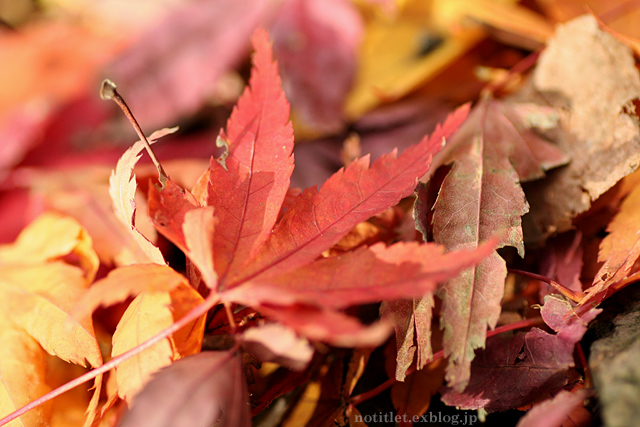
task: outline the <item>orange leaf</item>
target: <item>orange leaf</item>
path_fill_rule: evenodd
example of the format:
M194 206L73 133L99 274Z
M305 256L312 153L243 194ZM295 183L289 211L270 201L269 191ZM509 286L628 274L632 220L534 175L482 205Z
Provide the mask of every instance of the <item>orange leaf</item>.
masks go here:
M156 264L137 264L116 269L110 272L107 277L96 282L82 295L73 308L73 314L75 318L81 318L90 314L101 305L106 306L115 304L124 301L130 296L134 296L144 291L151 292L169 292L181 284L187 284L186 278L167 266L163 266Z
M27 404L50 391L52 389L45 383L47 353L39 346L37 342L23 331L12 326L8 316L1 314L0 319L0 416L4 416ZM38 407L24 415L9 425L26 427L37 426L45 426L51 415L51 404L47 403Z
M586 308L593 307L622 287L628 284L627 276L638 271L633 269L634 265L640 256L640 187L636 187L625 199L620 206L620 210L607 227L608 235L601 241L598 260L604 263L596 275L592 286L585 291L586 295L579 304ZM617 282L621 282L619 287Z
M85 367L88 361L93 368L102 365L102 355L93 328L91 317L74 318L69 314L72 306L85 291L88 281L86 276L93 277L98 264L97 257L91 246L91 240L84 229L74 220L57 214L44 214L24 230L14 245L6 245L0 249L0 319L10 319L10 325L0 320L0 346L7 355L0 355L0 374L2 378L3 395L0 407L9 407L14 409L48 392L43 365L47 359L46 352L63 359ZM100 393L101 376L97 376L95 383L96 387L86 421L87 425L92 422ZM36 413L40 419L24 425L39 425L50 417L40 409ZM28 364L19 370L12 359L17 354L22 363ZM81 265L84 269L65 263L63 259L74 261ZM30 419L31 415L25 415L22 420ZM17 373L22 379L12 378ZM75 257L65 257L71 254Z
M13 244L0 246L0 265L13 265L36 264L65 257L70 254L77 256L79 265L84 269L88 282L92 281L98 268L99 260L92 248L92 240L86 231L75 219L51 212L41 215L22 231Z
M124 313L113 336L112 356L114 357L131 349L149 339L170 326L185 315L188 311L202 302L202 297L185 283L170 292L144 292L137 296ZM154 372L185 355L197 353L201 347L204 330L204 320L203 316L172 336L161 341L152 347L118 365L115 369L116 379L119 396L129 402L144 386Z

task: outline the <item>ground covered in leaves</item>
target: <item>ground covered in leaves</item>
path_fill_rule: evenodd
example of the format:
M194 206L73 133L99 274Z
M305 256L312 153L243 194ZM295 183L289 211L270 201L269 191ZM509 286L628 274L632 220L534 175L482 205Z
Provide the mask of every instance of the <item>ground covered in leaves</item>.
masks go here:
M640 403L639 340L640 220L640 79L636 59L640 51L637 2L557 0L158 0L0 1L0 314L0 426L227 426L242 427L466 425L626 426L635 424Z

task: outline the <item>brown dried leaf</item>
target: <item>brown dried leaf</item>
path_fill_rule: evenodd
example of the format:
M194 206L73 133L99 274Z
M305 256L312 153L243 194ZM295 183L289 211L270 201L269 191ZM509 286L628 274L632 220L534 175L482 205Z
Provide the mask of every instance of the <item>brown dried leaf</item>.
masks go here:
M540 57L533 81L536 90L540 91L540 102L550 104L560 110L568 110L568 116L563 118L563 130L556 138L560 148L572 158L571 163L566 167L550 173L547 179L526 190L531 209L531 213L525 217L527 239L533 242L540 242L551 234L568 230L572 225L572 218L588 209L592 202L623 177L635 170L640 162L640 124L632 102L640 98L640 79L631 50L609 34L600 30L593 16L583 16L558 27L556 34Z

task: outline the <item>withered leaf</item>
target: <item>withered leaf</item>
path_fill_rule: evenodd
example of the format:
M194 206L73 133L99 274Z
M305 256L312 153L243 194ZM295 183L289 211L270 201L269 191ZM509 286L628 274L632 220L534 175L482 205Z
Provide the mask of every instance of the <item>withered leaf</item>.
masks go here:
M552 135L562 150L573 159L569 165L550 174L549 178L527 191L532 209L526 220L528 241L539 243L551 234L568 230L572 226L571 221L577 214L587 211L593 201L626 175L634 171L640 163L640 127L633 102L640 98L640 80L633 55L629 48L609 34L599 29L598 24L592 16L582 16L560 26L541 56L534 74L533 83L539 102L569 112L563 117L561 130Z

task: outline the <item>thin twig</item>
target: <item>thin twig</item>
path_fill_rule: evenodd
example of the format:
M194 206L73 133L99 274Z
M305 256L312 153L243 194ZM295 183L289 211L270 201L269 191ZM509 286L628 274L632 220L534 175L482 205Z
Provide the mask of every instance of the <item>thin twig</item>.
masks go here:
M576 303L580 303L585 297L585 293L581 292L574 291L555 281L545 276L540 275L526 271L509 268L508 271L512 273L527 277L547 283L563 295Z
M139 137L144 143L147 151L158 171L160 184L164 187L168 177L162 166L156 156L149 142L127 104L121 95L118 93L116 85L110 80L107 79L103 81L100 93L101 98L105 100L113 100L121 109L134 128Z
M536 318L526 319L498 327L491 331L487 331L486 338L489 338L495 335L513 330L535 326L545 322L539 317ZM392 386L397 382L395 378L389 378L388 380L373 389L350 398L350 406L355 406L378 395L388 388ZM444 350L440 350L434 354L430 363L444 357ZM415 372L416 365L414 364L407 370L406 374L407 376Z
M108 362L59 387L8 415L0 420L0 427L44 403L108 371L123 362L135 356L183 328L188 324L203 315L220 300L218 294L212 293L204 301L204 302L189 312L182 318L163 331L130 350L112 359Z
M514 65L500 81L488 83L482 90L482 94L493 94L505 87L518 75L520 75L534 66L535 66L540 55L544 48L540 48L540 49L530 54L523 58Z

